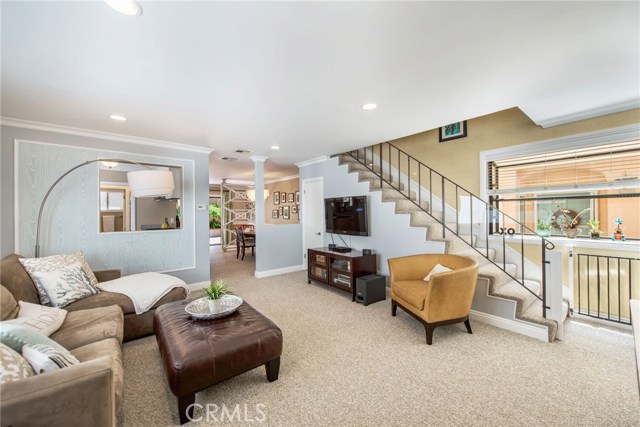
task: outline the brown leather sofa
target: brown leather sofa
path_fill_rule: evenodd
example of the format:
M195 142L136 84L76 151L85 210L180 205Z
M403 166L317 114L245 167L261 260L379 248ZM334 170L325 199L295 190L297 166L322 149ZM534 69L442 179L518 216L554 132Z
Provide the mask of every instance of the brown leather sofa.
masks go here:
M422 254L388 259L391 286L392 316L396 315L397 305L423 323L426 333L426 340L428 345L432 344L433 331L436 327L460 322L464 322L468 332L473 333L468 318L470 311L478 274L479 267L476 261L466 257L447 254ZM423 280L437 263L454 271L433 275L428 283Z
M104 291L70 304L63 308L68 311L72 311L117 305L121 308L124 314L124 330L123 339L126 341L153 334L153 319L156 308L169 302L177 301L187 298L186 290L182 288L176 288L167 293L148 311L139 315L135 315L135 308L130 298L122 294ZM10 291L16 300L39 304L39 297L34 283L19 261L20 255L12 254L2 259L0 263L0 283ZM120 270L93 271L99 282L109 281L120 277Z

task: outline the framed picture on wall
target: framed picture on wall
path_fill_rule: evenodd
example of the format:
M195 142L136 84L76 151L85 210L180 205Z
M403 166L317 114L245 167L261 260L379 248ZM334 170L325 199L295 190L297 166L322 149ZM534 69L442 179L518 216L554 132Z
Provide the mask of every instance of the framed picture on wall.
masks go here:
M455 139L462 138L467 136L467 121L453 123L439 128L439 142L443 142Z
M272 210L272 218L275 219L279 218L279 212L276 208L276 210Z
M296 214L298 212L298 208L297 205L293 205L291 208L291 212L292 214Z
M294 193L288 193L288 200L287 198L288 203L294 203L294 197L295 197Z
M279 205L280 203L280 193L278 192L274 192L273 199L274 206L275 205Z
M296 191L295 194L295 202L298 206L300 203L300 191Z
M290 220L290 210L289 206L285 206L281 209L283 209L283 218L288 220L289 218Z
M281 207L277 210L279 211L279 215L282 216L283 212L283 207Z
M286 192L282 192L281 191L280 196L281 203L286 203L287 199L287 194Z

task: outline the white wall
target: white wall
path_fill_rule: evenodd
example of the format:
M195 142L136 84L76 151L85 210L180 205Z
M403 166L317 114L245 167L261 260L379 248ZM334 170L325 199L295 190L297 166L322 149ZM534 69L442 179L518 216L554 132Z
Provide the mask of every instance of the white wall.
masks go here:
M388 275L388 268L387 259L400 256L425 253L444 253L444 244L440 242L426 241L426 229L409 227L410 215L395 214L395 203L381 203L381 192L377 191L369 193L369 182L359 183L357 173L348 173L348 166L338 166L338 158L334 157L324 161L300 167L300 180L323 176L324 198L365 195L368 197L369 236L343 236L348 246L358 250L366 249L373 249L377 255L377 270L379 274ZM332 242L331 235L325 234L325 245ZM338 237L334 236L335 242L342 244Z

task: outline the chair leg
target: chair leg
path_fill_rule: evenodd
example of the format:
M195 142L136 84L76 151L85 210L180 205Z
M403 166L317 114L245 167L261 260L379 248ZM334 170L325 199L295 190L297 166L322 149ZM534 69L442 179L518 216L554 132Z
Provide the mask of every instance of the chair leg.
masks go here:
M395 317L397 313L397 304L392 298L391 303L391 313L393 317Z
M245 246L242 246L242 256L241 260L244 260L245 254Z
M426 341L427 345L432 345L433 336L433 332L435 328L435 326L425 323L424 325L426 333Z
M252 247L252 256L256 257L255 256L255 247L256 246Z
M237 259L239 258L240 248L239 242L238 244L237 242L236 249L237 249L236 258Z
M468 317L464 322L464 324L469 334L473 334Z

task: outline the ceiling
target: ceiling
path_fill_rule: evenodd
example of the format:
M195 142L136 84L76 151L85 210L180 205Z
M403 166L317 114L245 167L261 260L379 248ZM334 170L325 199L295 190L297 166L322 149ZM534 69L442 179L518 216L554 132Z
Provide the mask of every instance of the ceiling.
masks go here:
M2 2L1 109L6 117L169 141L215 149L212 155L211 182L224 178L253 180L251 155L269 157L265 165L268 180L297 172L293 163L419 132L454 122L517 106L537 122L636 101L640 100L640 11L638 2L237 2L140 2L144 11L141 17L128 17L114 12L103 2ZM367 112L359 107L367 102L375 102L379 109ZM127 116L126 123L109 119L111 113ZM224 155L239 158L234 163L217 160ZM251 150L250 154L236 155L236 149Z

